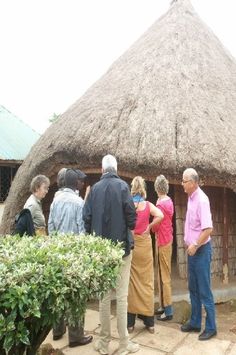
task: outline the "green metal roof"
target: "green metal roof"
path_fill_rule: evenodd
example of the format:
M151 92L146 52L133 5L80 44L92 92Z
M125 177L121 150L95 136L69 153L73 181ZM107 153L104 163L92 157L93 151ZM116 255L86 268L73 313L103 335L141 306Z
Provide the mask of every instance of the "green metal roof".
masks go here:
M24 160L31 148L34 144L39 138L41 134L38 133L4 107L0 105L0 159L5 160Z

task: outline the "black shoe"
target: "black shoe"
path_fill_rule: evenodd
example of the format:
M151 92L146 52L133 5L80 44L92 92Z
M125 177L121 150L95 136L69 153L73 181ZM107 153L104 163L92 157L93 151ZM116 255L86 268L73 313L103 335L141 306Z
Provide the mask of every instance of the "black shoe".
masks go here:
M189 322L181 326L181 331L184 332L200 332L201 330L201 328L191 326Z
M164 309L162 308L157 308L159 309L155 310L155 314L158 315L160 315L164 313Z
M157 320L162 321L167 321L172 320L173 316L174 315L165 315L164 312L161 316L157 316Z
M69 347L73 348L71 347L73 347L86 345L90 343L91 341L92 343L93 337L94 336L83 336L79 341L71 342L69 343Z
M66 328L63 332L63 334L59 335L53 335L53 340L56 341L61 339L66 332Z
M134 326L129 326L131 327L127 327L128 333L130 334L134 332Z
M217 331L216 330L212 331L208 331L204 330L199 336L198 339L202 341L207 340L216 335L217 333Z

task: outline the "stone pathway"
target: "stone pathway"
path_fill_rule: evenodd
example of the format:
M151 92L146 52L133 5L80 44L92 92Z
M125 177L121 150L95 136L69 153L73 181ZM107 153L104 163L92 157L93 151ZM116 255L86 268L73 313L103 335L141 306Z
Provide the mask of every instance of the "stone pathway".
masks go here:
M235 342L231 340L223 340L218 336L209 340L204 342L198 341L198 333L183 333L179 330L180 326L175 323L173 323L166 325L156 321L155 328L155 334L148 333L141 321L137 320L134 333L129 336L131 340L140 344L140 350L136 353L139 355L159 355L163 354L174 355L236 355L236 334L235 337ZM52 333L50 333L44 343L51 343L54 347L62 350L65 355L99 355L93 348L94 340L98 338L100 328L99 323L99 315L98 311L88 309L86 313L85 322L85 329L87 334L92 334L94 338L93 342L85 346L73 348L69 348L67 335L66 333L60 341L52 341ZM112 340L110 344L109 353L111 355L115 355L118 347L118 334L116 328L116 317L111 315Z

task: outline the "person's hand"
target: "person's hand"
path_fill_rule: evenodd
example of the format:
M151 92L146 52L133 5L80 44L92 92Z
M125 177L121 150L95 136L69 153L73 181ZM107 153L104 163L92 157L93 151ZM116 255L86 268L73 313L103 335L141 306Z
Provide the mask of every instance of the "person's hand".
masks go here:
M91 186L89 184L86 188L86 195L88 195L91 189Z
M188 255L192 256L195 255L195 254L197 250L197 249L196 245L192 244L188 246L187 251Z
M143 235L149 235L150 233L150 227L149 224L147 228L144 232Z
M86 200L87 197L91 189L91 187L89 184L86 188L84 200Z

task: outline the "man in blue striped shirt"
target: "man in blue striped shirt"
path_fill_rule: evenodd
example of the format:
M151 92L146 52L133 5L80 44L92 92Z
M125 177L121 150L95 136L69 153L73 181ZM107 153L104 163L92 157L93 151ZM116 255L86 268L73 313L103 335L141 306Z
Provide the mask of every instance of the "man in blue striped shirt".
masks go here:
M85 232L83 219L82 218L82 212L84 204L83 200L79 195L79 191L82 190L86 176L83 172L78 169L68 169L61 171L64 175L64 180L65 186L60 186L60 190L58 190L51 205L48 224L49 235L54 232L63 233L69 233L80 234ZM78 323L76 327L68 326L69 342L69 347L73 347L81 345L85 345L91 342L93 337L84 335L83 321ZM53 340L58 340L62 338L65 328L64 320L63 320L53 328Z

